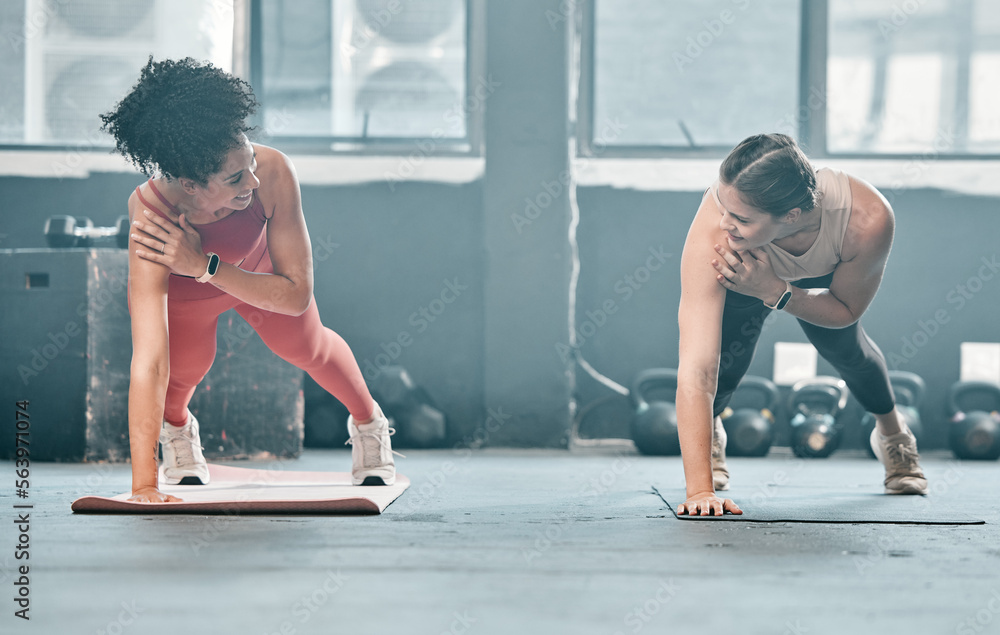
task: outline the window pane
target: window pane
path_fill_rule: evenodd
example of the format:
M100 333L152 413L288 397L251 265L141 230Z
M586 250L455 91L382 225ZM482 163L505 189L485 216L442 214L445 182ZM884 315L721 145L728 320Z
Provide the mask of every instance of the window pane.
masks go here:
M0 80L5 88L0 93L0 143L111 145L110 137L100 132L99 114L110 110L137 80L139 72L151 53L157 58L190 56L210 60L228 70L232 60L233 14L231 2L199 0L29 0L3 3L1 11L4 45L0 54Z
M997 153L1000 148L1000 3L990 0L830 0L828 79L828 147L831 152L889 153Z
M797 132L790 123L797 110L800 16L798 0L770 0L764 3L747 0L595 0L594 136L597 142L632 145L701 146L732 146L750 134L773 131ZM625 128L613 138L601 138L602 131L618 130L606 124L617 119Z
M303 136L359 139L436 137L461 139L466 136L465 98L466 92L466 4L464 0L424 0L414 3L391 0L263 0L263 50L264 68L262 94L265 132L277 136Z

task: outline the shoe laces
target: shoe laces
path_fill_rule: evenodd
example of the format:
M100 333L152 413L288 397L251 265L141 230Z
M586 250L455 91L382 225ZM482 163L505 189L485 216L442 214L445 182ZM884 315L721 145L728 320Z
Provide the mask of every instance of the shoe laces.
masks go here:
M196 462L193 449L194 443L193 436L188 433L182 432L166 435L166 441L171 447L175 455L178 465L188 465Z
M361 440L361 448L365 459L371 456L380 456L382 447L394 454L403 458L407 458L404 455L392 449L387 438L393 436L396 432L395 428L389 427L383 430L361 432L355 425L355 434L350 437L345 443L345 445L354 445L356 440Z
M910 448L908 444L901 442L885 446L887 457L897 473L901 471L905 474L909 475L913 475L917 473L918 457L918 453Z

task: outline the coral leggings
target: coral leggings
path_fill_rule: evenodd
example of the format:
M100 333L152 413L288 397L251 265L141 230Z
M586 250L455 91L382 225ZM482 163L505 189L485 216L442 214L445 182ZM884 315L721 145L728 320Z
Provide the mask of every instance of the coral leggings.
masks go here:
M242 302L226 293L206 299L186 300L168 300L170 378L165 400L165 419L175 425L183 425L187 419L187 407L197 385L207 373L214 360L217 347L217 323L219 315L233 307L254 329L271 351L286 361L305 371L322 387L343 403L357 420L363 421L371 417L374 404L354 355L345 341L336 333L322 325L314 297L307 311L298 317L265 311Z

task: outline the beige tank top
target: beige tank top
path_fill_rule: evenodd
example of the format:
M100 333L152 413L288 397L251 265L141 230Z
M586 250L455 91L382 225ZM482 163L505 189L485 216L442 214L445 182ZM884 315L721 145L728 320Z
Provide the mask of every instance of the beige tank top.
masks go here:
M772 244L767 244L761 248L769 255L775 273L781 280L792 281L807 278L821 277L834 271L840 262L845 234L851 217L852 201L849 178L845 172L828 168L823 168L816 171L817 187L820 194L818 204L821 214L821 223L819 233L811 247L803 255L796 256ZM717 204L722 207L718 194L718 180L710 187Z

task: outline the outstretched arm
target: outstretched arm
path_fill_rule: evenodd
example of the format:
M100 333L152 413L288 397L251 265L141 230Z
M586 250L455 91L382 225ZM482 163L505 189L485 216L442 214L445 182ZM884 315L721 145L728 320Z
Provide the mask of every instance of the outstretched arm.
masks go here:
M158 491L157 461L156 456L169 374L169 346L167 320L167 287L170 272L168 268L139 258L135 253L136 243L129 241L129 293L133 352L131 364L128 406L128 421L132 476L132 500L140 502L160 502L181 500ZM142 207L134 193L129 201L129 216L134 217Z
M726 511L742 513L732 500L715 497L711 466L712 409L717 388L721 341L722 312L725 300L725 290L716 282L711 263L714 253L711 246L720 238L719 213L711 197L705 196L689 231L682 256L681 269L682 290L678 315L680 335L677 396L678 430L685 476L687 501L677 509L680 514L720 515Z

